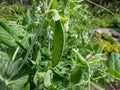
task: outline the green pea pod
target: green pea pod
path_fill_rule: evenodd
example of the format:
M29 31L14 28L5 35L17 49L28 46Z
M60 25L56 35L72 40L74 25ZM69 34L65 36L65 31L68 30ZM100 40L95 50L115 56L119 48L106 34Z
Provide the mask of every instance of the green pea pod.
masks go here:
M65 33L62 27L60 20L56 20L58 21L55 21L55 26L54 39L54 44L53 47L54 45L53 49L52 60L52 66L55 67L58 63L61 57L63 51L65 40Z

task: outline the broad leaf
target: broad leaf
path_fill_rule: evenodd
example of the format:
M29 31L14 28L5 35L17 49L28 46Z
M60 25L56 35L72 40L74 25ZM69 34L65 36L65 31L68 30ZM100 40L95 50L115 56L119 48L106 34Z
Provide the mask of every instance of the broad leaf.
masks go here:
M9 62L10 58L6 52L6 49L0 48L0 75L3 76L4 76L6 70L8 65L8 60Z
M9 24L1 21L0 24L0 26L6 30L14 39L17 39L19 36L21 38L25 36L26 33L25 32L23 28L21 28L23 27L16 24Z
M21 90L30 90L30 83L29 83Z
M4 44L12 46L16 46L15 39L4 29L1 25L0 28L0 43L4 43Z
M116 78L120 80L120 73L117 71L111 68L109 68L105 71L109 73Z
M24 85L27 81L28 80L28 76L23 76L17 79L10 80L2 77L1 75L0 78L0 90L21 90L24 86Z
M8 25L10 26L12 33L11 34L16 37L24 38L22 37L24 37L26 33L23 28L22 26L11 24Z
M120 74L120 54L116 53L112 53L108 59L107 64L108 68L111 68L119 72Z
M20 47L22 46L23 47L22 43L21 43L18 41L22 40L26 33L22 27L17 25L9 24L8 24L4 22L0 21L0 42L7 45L11 46L15 46L19 45ZM19 42L19 44L17 43Z
M0 90L22 90L23 86L24 88L25 83L27 83L28 79L28 75L25 73L29 73L25 70L27 70L27 67L23 69L12 78L10 77L12 77L15 72L16 74L16 70L17 71L19 66L20 66L22 59L19 59L14 62L12 62L9 56L6 52L7 51L4 51L1 47L0 52L0 58L1 56L0 61Z

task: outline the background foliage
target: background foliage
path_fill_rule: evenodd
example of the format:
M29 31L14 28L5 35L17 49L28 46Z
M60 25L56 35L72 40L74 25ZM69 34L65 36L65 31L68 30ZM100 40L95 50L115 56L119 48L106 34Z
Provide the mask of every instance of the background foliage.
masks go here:
M93 23L99 21L94 18L94 12L89 12L88 9L88 4L87 4L81 0L49 0L31 1L32 6L19 6L16 4L14 4L15 0L10 2L6 0L9 3L1 3L0 12L1 13L0 18L0 90L72 90L90 90L93 86L99 90L103 90L105 89L99 86L101 84L110 84L116 80L120 80L119 64L120 62L118 53L112 52L108 57L102 52L102 48L93 40L93 33L94 33L93 29L101 25L101 23ZM108 2L104 0L104 4ZM90 5L89 10L92 9ZM20 4L24 4L22 1ZM13 3L13 5L7 5ZM101 3L100 2L95 3Z

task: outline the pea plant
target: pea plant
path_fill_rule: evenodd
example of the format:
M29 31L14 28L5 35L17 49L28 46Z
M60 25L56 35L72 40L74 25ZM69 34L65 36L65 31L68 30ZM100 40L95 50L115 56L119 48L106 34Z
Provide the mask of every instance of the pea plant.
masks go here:
M94 87L100 90L104 90L104 88L100 87L98 83L109 83L115 80L115 79L120 80L119 61L119 54L113 52L108 59L102 52L102 49L95 43L93 39L92 23L92 14L87 11L87 5L82 3L82 0L69 0L71 1L65 0L41 0L38 4L35 0L33 4L20 19L15 22L18 22L14 24L4 20L0 20L0 90L89 90Z

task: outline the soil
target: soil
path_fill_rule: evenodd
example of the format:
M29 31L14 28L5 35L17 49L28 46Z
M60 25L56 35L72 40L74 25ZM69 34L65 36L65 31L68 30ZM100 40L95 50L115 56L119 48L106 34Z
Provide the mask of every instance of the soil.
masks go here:
M120 81L115 80L113 83L107 84L99 84L99 86L106 90L120 90ZM99 90L94 87L91 87L90 90Z

